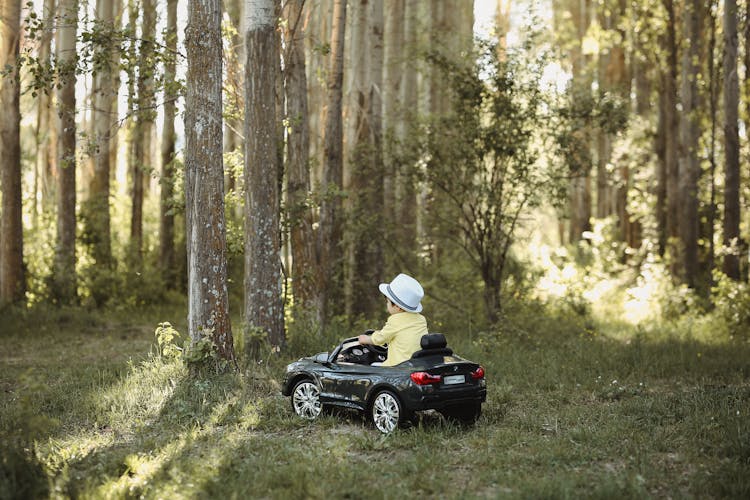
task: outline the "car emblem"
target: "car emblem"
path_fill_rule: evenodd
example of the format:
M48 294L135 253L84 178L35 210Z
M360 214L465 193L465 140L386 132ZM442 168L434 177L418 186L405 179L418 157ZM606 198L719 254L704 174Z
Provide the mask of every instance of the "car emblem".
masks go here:
M454 372L458 371L458 366L454 365L453 370Z

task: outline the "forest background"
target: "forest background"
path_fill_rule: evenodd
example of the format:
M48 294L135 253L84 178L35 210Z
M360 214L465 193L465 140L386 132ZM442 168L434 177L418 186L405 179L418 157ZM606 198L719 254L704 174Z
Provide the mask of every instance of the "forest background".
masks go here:
M700 375L723 388L706 401L745 410L720 430L729 433L731 469L722 469L739 491L747 491L747 423L750 292L748 288L748 204L750 200L747 124L750 113L750 3L683 0L533 2L450 0L123 1L3 0L0 15L1 118L0 335L22 352L59 328L95 347L107 326L135 314L156 324L167 320L188 334L178 357L192 366L209 364L211 372L260 373L258 363L269 362L268 381L278 377L274 363L327 348L334 340L382 323L385 312L375 285L405 271L422 281L430 327L477 354L499 344L512 352L530 345L553 352L569 342L604 342L618 357L642 342L681 346L674 375L694 369L712 345L727 364ZM45 401L17 396L4 405L7 427L25 464L43 463L51 484L73 485L40 439L51 432L49 422L18 432L25 413ZM6 392L19 395L45 375L20 376L29 359L4 353ZM496 398L497 415L507 415L512 391L507 385ZM716 492L716 484L690 481L686 491ZM629 476L623 487L637 493L644 482ZM125 334L123 353L143 346ZM622 396L611 388L602 392L605 403ZM648 492L660 491L647 477Z

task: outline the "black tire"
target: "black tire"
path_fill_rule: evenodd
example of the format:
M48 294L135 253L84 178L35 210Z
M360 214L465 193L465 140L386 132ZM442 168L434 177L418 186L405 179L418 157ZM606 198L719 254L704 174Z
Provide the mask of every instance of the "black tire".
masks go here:
M404 410L401 402L397 395L388 390L380 390L374 397L370 406L370 418L377 430L384 434L388 434L408 421L409 417Z
M308 378L304 378L296 382L293 389L290 397L292 408L296 414L302 418L309 420L314 420L321 414L323 407L319 398L319 390L314 381Z
M455 422L465 426L470 426L476 423L481 414L481 403L473 403L464 405L447 407L439 412L448 420Z

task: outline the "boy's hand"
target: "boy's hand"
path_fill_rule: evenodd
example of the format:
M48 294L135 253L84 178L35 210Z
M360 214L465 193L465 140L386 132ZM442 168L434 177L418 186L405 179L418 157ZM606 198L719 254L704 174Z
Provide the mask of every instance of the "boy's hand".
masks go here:
M364 344L373 345L372 338L368 335L364 335L364 334L358 336L358 340L360 344Z

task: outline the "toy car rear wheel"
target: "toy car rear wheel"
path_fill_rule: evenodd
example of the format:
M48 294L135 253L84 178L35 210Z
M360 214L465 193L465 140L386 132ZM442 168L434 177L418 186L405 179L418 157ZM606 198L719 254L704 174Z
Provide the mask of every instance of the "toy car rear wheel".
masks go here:
M401 403L398 397L392 391L384 390L376 394L370 409L370 415L375 426L381 433L388 434L404 423L407 419Z
M322 405L319 398L319 390L316 384L311 379L302 379L296 383L293 389L291 399L292 408L298 416L310 420L317 418L320 414L322 410Z

